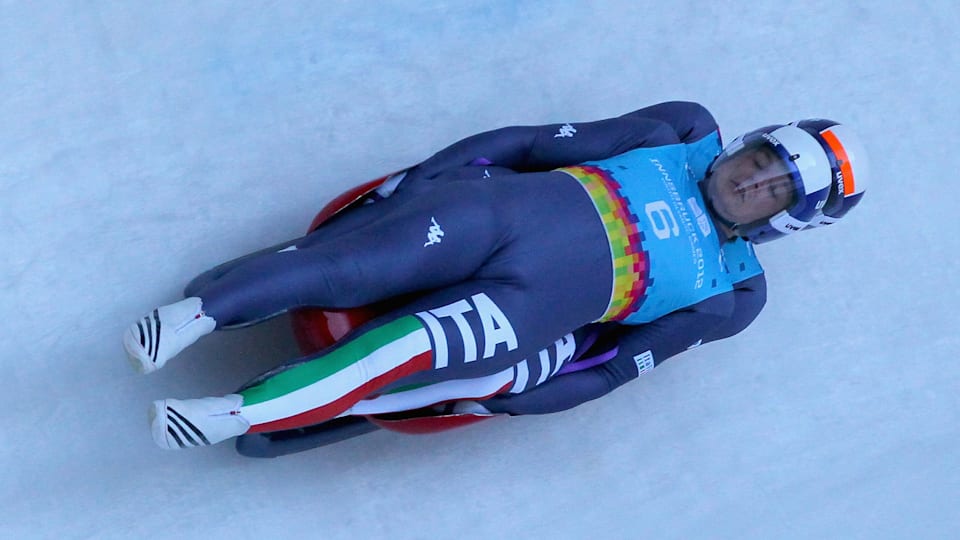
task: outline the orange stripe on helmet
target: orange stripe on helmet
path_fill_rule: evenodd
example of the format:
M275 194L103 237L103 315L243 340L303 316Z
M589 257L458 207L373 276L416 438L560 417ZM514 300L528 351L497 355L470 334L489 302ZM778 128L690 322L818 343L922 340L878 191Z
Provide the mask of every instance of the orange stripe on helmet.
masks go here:
M835 155L837 159L841 164L840 167L843 177L844 197L852 195L855 191L855 183L851 164L843 145L832 131L828 129L822 132L821 135Z

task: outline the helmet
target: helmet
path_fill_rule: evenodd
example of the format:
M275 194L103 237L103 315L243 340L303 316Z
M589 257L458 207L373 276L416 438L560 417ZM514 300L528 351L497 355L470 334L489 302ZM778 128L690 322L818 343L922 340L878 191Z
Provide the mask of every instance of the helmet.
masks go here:
M766 242L803 229L821 212L828 200L833 178L827 146L821 143L822 137L795 124L773 125L757 129L738 137L726 146L710 167L701 185L707 203L715 217L737 235L755 243ZM765 205L757 202L760 198L749 198L747 193L758 192L766 195L768 191L776 197L766 196Z
M827 119L807 119L795 124L818 139L825 150L829 160L833 178L831 188L826 202L821 210L809 223L809 227L817 227L837 222L851 209L858 204L864 193L869 173L869 164L866 157L866 153L859 139L848 127Z

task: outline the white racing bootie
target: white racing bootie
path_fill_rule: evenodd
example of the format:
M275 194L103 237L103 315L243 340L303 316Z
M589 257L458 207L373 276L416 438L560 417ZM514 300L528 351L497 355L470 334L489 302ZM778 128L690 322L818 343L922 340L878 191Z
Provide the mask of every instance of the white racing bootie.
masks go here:
M212 445L243 434L249 429L250 423L240 415L239 411L243 401L242 395L230 394L223 397L212 397L182 400L170 399L154 401L149 412L152 436L157 445L165 449L176 449Z
M159 307L130 326L123 335L123 345L132 366L141 373L150 373L159 369L171 358L203 336L212 332L216 326L216 321L202 311L202 300L196 296L169 305Z

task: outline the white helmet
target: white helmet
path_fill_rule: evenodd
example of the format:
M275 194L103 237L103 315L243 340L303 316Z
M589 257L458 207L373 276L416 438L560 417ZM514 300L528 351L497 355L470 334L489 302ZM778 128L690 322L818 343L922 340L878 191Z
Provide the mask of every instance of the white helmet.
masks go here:
M717 201L712 200L709 189L704 189L704 195L716 218L737 235L755 243L763 243L806 228L835 222L857 203L862 195L867 171L866 157L859 140L847 127L828 120L803 120L786 125L771 125L752 131L737 138L727 145L711 166L702 182L709 183L711 175L721 167L749 151L763 151L778 163L769 170L775 170L781 191L788 188L793 194L781 209L772 214L746 223L736 222L717 209Z

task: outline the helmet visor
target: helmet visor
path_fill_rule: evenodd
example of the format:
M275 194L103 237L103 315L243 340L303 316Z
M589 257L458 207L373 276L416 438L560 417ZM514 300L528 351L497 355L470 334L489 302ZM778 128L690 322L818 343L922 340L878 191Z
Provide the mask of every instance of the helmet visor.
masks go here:
M761 137L755 137L745 143L739 140L732 143L718 157L711 166L706 177L706 193L710 203L723 220L736 225L741 225L768 219L794 204L798 195L798 184L796 168L790 161L790 157Z

